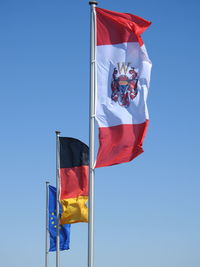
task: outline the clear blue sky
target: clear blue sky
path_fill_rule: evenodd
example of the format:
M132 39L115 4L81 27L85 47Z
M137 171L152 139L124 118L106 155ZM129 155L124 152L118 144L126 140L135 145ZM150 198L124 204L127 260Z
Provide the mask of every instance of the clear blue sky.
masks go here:
M103 0L99 2L100 7L116 11L133 13L153 22L143 36L149 55L153 63L152 76L148 104L150 116L150 125L144 145L145 152L132 162L111 167L101 168L96 171L95 182L95 267L200 267L200 174L199 154L200 148L199 102L200 96L199 82L200 42L199 32L200 20L200 1L172 0L165 1L151 0L136 1L128 0ZM78 138L88 144L89 46L89 8L88 1L46 0L0 0L0 108L1 136L0 141L1 173L0 202L1 220L0 235L1 267L27 267L44 266L45 180L55 184L55 130L60 129L63 135ZM77 224L72 226L71 241L71 250L61 253L61 267L87 267L87 224ZM50 256L50 267L55 266L53 252Z

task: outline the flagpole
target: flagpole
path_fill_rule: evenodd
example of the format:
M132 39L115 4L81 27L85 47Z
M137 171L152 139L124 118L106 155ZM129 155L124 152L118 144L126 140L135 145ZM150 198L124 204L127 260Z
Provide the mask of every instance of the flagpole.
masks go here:
M46 181L46 212L45 227L45 267L48 267L48 218L49 214L48 210L49 196L49 182Z
M56 211L57 225L56 230L57 228L56 237L56 267L60 267L60 240L59 227L60 223L59 208L59 203L60 185L60 144L59 139L60 135L60 131L56 131L55 134L56 132Z
M95 1L91 1L89 2L90 8L90 107L89 130L89 195L88 208L89 212L88 229L88 267L93 267L94 265L94 141L95 109L95 67L96 61L95 63L96 57L95 49L96 47L96 32L95 28L96 24L95 8L98 3Z

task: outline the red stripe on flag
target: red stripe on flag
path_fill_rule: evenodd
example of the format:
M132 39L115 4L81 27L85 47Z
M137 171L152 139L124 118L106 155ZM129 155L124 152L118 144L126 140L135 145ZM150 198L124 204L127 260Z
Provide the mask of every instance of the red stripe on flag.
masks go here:
M97 162L95 168L100 167L109 166L117 164L131 161L132 159L136 157L143 152L142 145L146 132L148 124L148 121L140 124L133 124L129 125L125 124L116 126L108 127L99 127L99 139L100 145L97 157Z
M60 198L61 200L71 198L75 198L79 196L88 196L88 166L78 166L80 167L62 168L60 170L61 187L60 194Z
M152 23L138 16L126 13L121 13L108 10L99 8L96 8L97 18L97 45L105 45L122 43L127 42L138 42L142 46L143 42L140 36Z

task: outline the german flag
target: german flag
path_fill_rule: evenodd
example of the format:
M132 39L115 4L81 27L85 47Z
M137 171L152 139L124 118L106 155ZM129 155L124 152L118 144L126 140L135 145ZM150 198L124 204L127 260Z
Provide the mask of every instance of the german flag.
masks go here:
M60 221L61 224L70 224L80 222L88 222L88 209L86 205L88 198L88 179L89 157L89 149L87 145L77 139L65 137L59 137L60 145L60 201L62 205L62 215Z

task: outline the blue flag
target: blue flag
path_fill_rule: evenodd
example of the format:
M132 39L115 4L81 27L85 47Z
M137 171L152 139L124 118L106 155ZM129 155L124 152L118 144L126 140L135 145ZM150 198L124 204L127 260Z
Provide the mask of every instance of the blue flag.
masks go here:
M50 242L50 246L49 251L56 251L56 234L57 230L56 215L56 188L52 186L49 185L49 228ZM70 235L70 230L71 224L63 224L65 225L60 225L60 250L67 250L69 249ZM60 206L60 215L62 212L62 210Z

